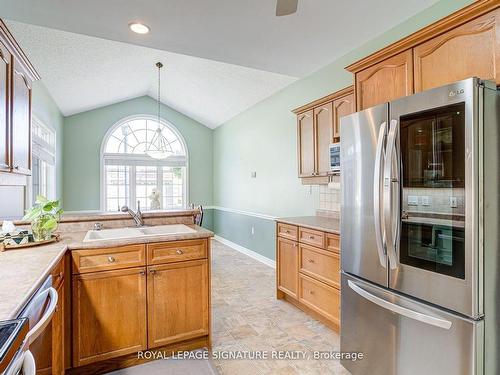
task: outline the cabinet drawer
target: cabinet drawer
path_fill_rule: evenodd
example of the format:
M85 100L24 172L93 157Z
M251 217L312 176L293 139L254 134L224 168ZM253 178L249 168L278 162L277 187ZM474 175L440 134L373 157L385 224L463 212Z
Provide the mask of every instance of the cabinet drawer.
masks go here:
M145 265L145 246L141 244L137 245L130 245L119 247L96 249L76 250L72 251L73 269L73 273L85 273L105 270L118 269L141 266Z
M298 237L298 228L295 226L287 224L282 223L278 223L277 230L278 228L277 232L278 236L292 240L297 241Z
M336 324L340 324L340 291L319 281L313 279L307 276L301 274L299 277L299 300L300 302L314 311L322 315Z
M340 254L340 236L336 234L332 234L328 233L325 235L326 241L326 250L332 251Z
M325 242L325 237L323 232L305 228L300 227L299 230L299 240L300 242L322 248L324 248Z
M168 242L149 244L147 246L147 260L148 264L156 264L177 262L189 260L202 259L207 258L207 240L203 239L201 240L192 240Z
M328 251L318 249L305 245L299 245L300 257L300 262L299 266L300 272L317 279L337 288L340 288L340 259L339 255Z

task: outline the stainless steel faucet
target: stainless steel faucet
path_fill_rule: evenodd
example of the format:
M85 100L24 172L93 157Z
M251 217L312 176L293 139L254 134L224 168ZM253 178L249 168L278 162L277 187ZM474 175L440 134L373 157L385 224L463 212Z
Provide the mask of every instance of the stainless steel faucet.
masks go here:
M140 209L140 201L137 201L137 211L135 212L132 210L127 206L125 206L121 207L121 211L129 213L132 217L137 227L140 227L144 225L144 223L141 210Z

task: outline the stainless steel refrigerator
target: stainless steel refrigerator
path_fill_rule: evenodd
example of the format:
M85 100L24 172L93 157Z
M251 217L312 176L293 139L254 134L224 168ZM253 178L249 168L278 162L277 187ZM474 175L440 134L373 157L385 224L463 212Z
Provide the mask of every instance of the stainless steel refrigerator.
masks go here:
M500 374L499 336L500 276L499 238L500 130L500 99L494 83L472 78L443 87L433 89L359 112L341 119L341 246L342 256L341 309L341 351L346 352L363 352L363 359L355 361L343 360L342 364L353 374L379 375L443 375Z

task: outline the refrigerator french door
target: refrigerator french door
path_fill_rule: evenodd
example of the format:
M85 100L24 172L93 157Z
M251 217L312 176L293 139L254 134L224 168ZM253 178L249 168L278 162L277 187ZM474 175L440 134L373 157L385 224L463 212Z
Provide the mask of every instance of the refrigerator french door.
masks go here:
M435 374L463 372L443 372L459 352L463 358L463 345L470 349L465 366L469 371L462 374L481 374L483 357L482 333L490 321L491 331L500 332L496 318L488 320L484 294L498 298L498 267L498 235L493 223L498 223L499 148L498 135L500 105L495 84L472 78L450 85L420 93L341 118L341 180L342 186L341 219L342 277L341 350L348 351L364 347L368 352L363 364L343 363L354 374L373 374L362 366L380 366L389 375L421 373ZM412 317L422 317L422 309L435 309L428 316L444 316L451 325L449 330ZM423 336L429 344L429 348L415 349L413 362L407 357L405 343L418 344ZM379 344L387 347L388 353L381 357L376 353L380 346L369 344L376 336L380 339L384 333L393 340ZM416 363L434 363L434 367L422 372ZM490 275L484 269L485 253L489 258L491 270ZM409 368L402 371L402 357ZM486 161L490 166L488 173L484 173ZM489 292L486 280L492 280ZM435 339L444 345L434 346ZM351 276L359 281L349 283ZM456 333L458 322L462 328ZM490 308L497 315L497 308ZM432 352L440 352L438 358ZM354 330L354 326L365 328Z

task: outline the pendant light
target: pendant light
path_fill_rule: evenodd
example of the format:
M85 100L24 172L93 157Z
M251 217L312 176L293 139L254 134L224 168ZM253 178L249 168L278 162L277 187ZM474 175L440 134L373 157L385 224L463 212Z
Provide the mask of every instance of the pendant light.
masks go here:
M161 118L161 103L160 99L161 79L161 69L164 65L160 62L156 62L156 66L158 69L158 80L157 103L157 123L158 127L155 132L151 141L148 145L146 152L147 155L154 159L165 159L174 154L170 142L164 137L162 133Z

